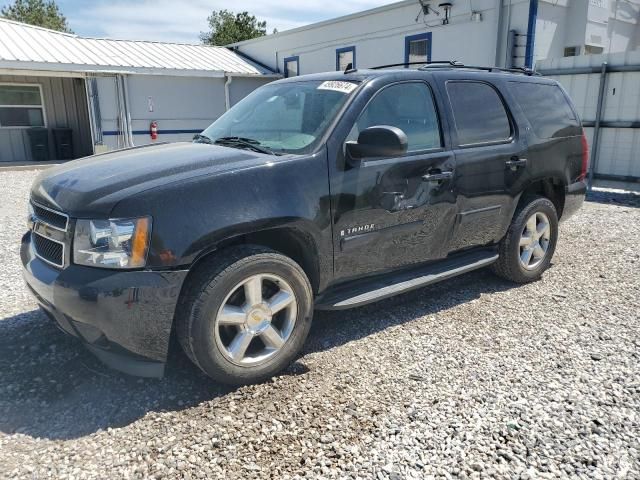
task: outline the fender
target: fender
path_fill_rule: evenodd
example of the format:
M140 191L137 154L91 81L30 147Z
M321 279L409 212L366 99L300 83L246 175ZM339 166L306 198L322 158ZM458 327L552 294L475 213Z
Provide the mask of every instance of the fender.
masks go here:
M192 271L197 268L200 263L209 257L234 245L245 244L253 244L270 248L296 261L306 273L315 292L323 290L331 279L332 275L332 262L325 259L318 254L317 236L312 235L309 231L304 229L303 222L294 222L295 226L289 222L278 222L274 219L276 226L271 225L267 228L260 230L248 229L243 233L233 234L213 244L209 248L203 249L188 269Z
M189 268L202 257L224 246L249 236L282 229L299 233L302 238L308 238L319 258L333 259L329 190L325 150L316 155L277 157L265 155L265 162L257 166L187 179L144 191L121 201L112 212L113 217L141 215L151 215L153 219L151 244L148 256L147 267L153 269ZM320 272L323 284L332 274L333 264L329 262Z

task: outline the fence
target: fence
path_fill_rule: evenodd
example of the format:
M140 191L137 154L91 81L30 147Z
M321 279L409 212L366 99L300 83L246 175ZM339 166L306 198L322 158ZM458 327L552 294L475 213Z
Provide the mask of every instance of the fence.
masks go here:
M640 182L640 51L616 54L583 56L541 61L537 63L536 68L539 73L557 80L562 84L571 96L582 119L589 142L591 155L589 170L590 183L595 178Z

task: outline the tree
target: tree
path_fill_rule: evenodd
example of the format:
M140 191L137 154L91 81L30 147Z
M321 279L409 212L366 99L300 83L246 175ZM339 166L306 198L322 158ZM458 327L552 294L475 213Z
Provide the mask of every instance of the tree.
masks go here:
M258 21L256 17L245 11L240 13L235 14L225 9L225 10L214 11L207 19L209 24L210 30L207 32L202 32L200 36L201 41L206 44L220 46L253 38L263 36L267 33L266 21Z
M69 28L66 18L60 11L54 0L49 0L45 2L44 0L15 0L13 4L3 7L0 11L0 16L12 20L63 32L73 33Z

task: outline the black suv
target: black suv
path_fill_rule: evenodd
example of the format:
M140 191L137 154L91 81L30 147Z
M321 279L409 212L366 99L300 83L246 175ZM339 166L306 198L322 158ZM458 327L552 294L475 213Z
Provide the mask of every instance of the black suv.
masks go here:
M21 254L26 282L45 312L65 331L81 339L105 363L134 375L161 376L173 334L192 361L215 380L237 384L261 381L287 366L302 348L315 309L343 309L355 307L489 265L501 276L518 283L536 280L549 266L558 238L558 221L572 215L584 202L587 147L581 123L565 92L557 82L530 74L446 64L419 69L353 70L303 76L273 82L254 91L189 143L159 144L94 156L44 171L35 181L30 195L29 232L23 237Z

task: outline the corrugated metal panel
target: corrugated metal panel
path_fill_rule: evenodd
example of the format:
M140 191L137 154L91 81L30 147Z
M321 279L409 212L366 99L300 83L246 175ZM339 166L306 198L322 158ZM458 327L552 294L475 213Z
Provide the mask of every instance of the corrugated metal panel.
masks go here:
M72 136L74 153L76 157L92 154L86 98L83 80L75 78L65 78L51 77L0 75L0 83L18 83L37 84L41 86L47 126L49 129L57 127L68 127L72 129ZM27 128L13 127L0 128L0 162L23 161L28 161L32 160ZM49 135L50 157L55 158L54 140L52 135Z
M607 74L606 86L601 120L604 124L600 131L600 141L596 174L640 178L640 128L621 128L607 127L605 122L640 122L640 72L629 72L612 72ZM574 74L553 75L549 77L559 81L570 95L583 121L594 122L596 114L600 73L578 73ZM556 69L573 69L587 67L600 67L605 60L610 67L640 65L640 51L603 55L590 55L538 61L535 68L542 71ZM592 146L593 128L585 128L590 146Z
M176 44L153 42L84 38L74 35L57 32L0 18L0 66L15 67L15 62L25 62L25 69L36 64L71 65L79 68L86 67L87 71L95 71L97 66L107 69L111 67L135 69L201 71L220 72L253 75L265 75L274 73L225 48L200 45Z

